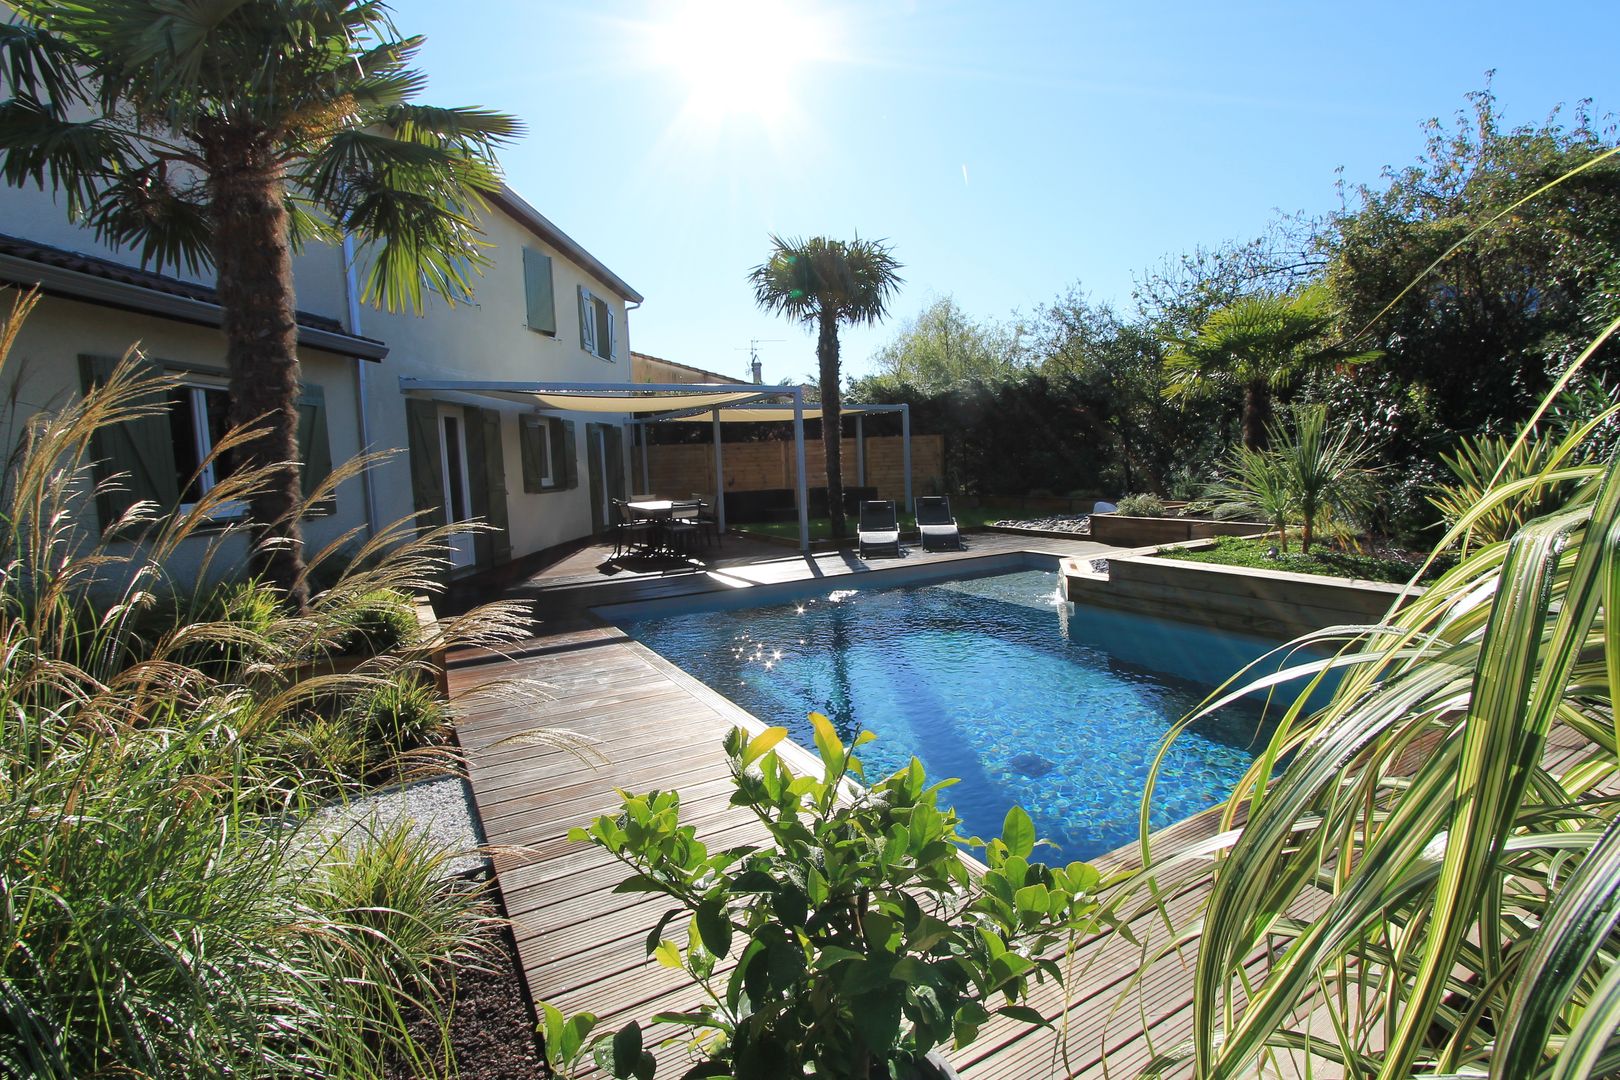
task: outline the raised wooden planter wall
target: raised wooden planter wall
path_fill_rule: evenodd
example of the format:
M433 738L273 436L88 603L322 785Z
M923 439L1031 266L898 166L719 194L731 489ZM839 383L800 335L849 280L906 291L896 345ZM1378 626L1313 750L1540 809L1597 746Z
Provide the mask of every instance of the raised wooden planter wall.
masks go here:
M1089 572L1089 562L1064 571L1070 600L1244 631L1283 640L1330 626L1380 622L1403 587L1383 583L1138 556L1110 557L1106 576Z
M1266 526L1252 522L1209 519L1131 516L1109 513L1093 515L1090 520L1091 538L1096 542L1125 547L1140 547L1173 543L1223 536L1244 536L1257 535L1266 531Z

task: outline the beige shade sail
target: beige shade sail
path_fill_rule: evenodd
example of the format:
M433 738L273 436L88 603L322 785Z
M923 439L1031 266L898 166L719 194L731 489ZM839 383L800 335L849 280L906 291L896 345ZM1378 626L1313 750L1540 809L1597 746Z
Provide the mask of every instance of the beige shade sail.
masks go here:
M687 387L667 384L597 384L499 383L468 380L420 380L406 377L400 380L401 390L408 394L431 396L437 393L466 393L508 401L522 405L563 411L614 414L648 414L710 409L784 394L783 388L741 384L735 389L706 386Z
M763 405L755 407L745 406L720 407L719 418L724 423L790 422L795 418L794 409L790 406ZM846 416L900 411L901 406L895 405L873 406L855 406L845 405L841 411ZM668 422L712 423L714 416L713 410L692 415L666 418ZM818 419L822 413L818 404L805 404L802 414L806 419Z

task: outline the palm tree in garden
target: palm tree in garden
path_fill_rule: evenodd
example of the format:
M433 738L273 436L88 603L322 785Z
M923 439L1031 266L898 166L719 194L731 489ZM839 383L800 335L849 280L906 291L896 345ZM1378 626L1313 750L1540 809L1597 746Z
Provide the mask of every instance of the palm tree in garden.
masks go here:
M230 373L231 423L256 427L237 453L238 465L268 467L271 479L248 499L255 537L255 571L303 607L296 429L298 370L291 255L298 244L355 235L372 249L363 295L370 302L419 308L425 283L451 296L468 286L466 267L484 267L474 215L500 182L493 151L520 129L509 116L477 108L434 108L413 103L425 80L410 62L424 39L399 35L387 6L374 0L231 0L203 5L156 0L13 0L16 22L0 27L0 59L12 95L0 104L0 173L9 184L48 186L65 196L68 212L107 242L138 249L144 265L215 271Z
M1315 284L1296 294L1262 294L1245 298L1212 313L1190 338L1172 343L1165 362L1168 379L1166 397L1207 398L1240 389L1243 395L1242 429L1244 445L1254 451L1264 447L1274 391L1287 387L1309 368L1337 364L1358 364L1377 358L1378 351L1356 352L1326 342L1336 317L1327 287Z
M818 237L791 240L772 235L772 253L766 262L749 272L758 304L767 311L779 313L817 327L817 351L831 530L835 537L846 535L841 478L841 401L838 328L841 323L872 324L884 318L889 300L902 281L896 272L900 267L887 245L880 241L841 241Z

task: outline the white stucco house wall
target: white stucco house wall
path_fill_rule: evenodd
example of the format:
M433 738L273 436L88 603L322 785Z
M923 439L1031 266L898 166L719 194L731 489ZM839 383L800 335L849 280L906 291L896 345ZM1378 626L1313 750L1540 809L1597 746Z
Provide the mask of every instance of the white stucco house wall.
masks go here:
M465 298L430 296L423 314L391 313L360 304L355 287L367 271L367 252L314 244L295 257L301 378L300 437L310 481L365 449L399 452L362 479L343 484L333 505L303 523L307 541L320 546L350 529L375 530L415 513L435 522L476 516L497 530L455 542L455 572L465 574L602 532L611 513L610 498L624 496L628 450L621 415L546 413L518 402L456 393L425 395L401 391L399 379L602 382L631 382L628 313L643 297L508 188L492 198L482 224L490 264ZM44 296L19 337L4 381L15 386L16 420L74 395L136 345L147 363L184 379L168 415L114 434L99 452L130 474L131 497L183 498L186 478L215 435L209 429L224 402L224 343L210 280L205 275L142 270L138 254L99 244L92 233L69 222L64 207L47 192L0 186L0 285L38 288ZM117 500L100 500L95 512L103 527L120 508ZM181 577L201 554L200 544L170 569Z

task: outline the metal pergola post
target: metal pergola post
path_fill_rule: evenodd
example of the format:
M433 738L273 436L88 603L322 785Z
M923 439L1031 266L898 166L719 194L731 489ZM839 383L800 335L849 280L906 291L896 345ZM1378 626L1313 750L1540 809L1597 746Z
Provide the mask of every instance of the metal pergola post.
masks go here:
M902 447L903 459L904 489L905 506L910 514L915 514L913 502L912 480L911 432L909 410L909 405L901 405L903 445Z
M856 412L855 431L855 445L857 469L857 486L866 487L866 468L864 446L864 414Z
M717 530L722 537L726 531L724 468L723 464L722 431L720 413L717 408L713 413L712 425L713 429L716 516L717 520Z
M804 413L803 386L793 388L793 420L795 443L796 473L796 485L800 531L801 552L808 555L810 549L804 430Z

